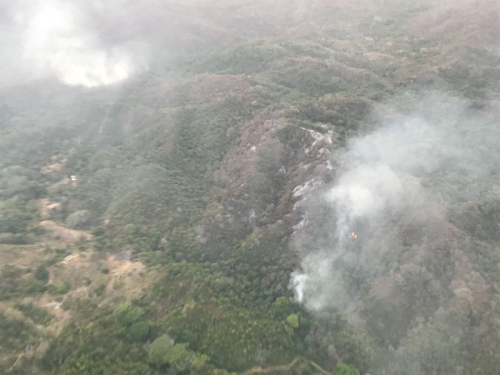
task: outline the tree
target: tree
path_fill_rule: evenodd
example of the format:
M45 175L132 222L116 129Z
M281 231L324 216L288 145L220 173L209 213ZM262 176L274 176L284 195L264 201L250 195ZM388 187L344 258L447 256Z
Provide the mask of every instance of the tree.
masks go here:
M209 361L209 357L207 355L199 353L196 353L196 354L191 364L192 371L198 372L202 373L201 372L205 370L207 366L207 362Z
M141 342L146 341L151 332L152 327L152 323L149 321L142 321L134 323L130 326L130 327L129 331L132 338L136 341Z
M87 210L80 210L73 213L66 218L65 223L66 226L73 229L80 229L85 227L85 226L88 222L90 218L90 212Z
M42 264L36 269L35 276L36 279L44 283L47 283L49 279L49 273L46 267Z
M281 320L286 319L286 318L290 313L292 309L291 305L287 297L278 297L271 307L271 312L275 319Z
M29 224L31 217L25 204L22 204L22 202L15 198L11 199L0 203L0 233L11 233L16 234L25 232Z
M126 302L117 306L114 311L114 315L116 316L116 321L122 325L122 326L127 327L136 322L139 321L144 312L142 308L135 306L130 302Z
M299 322L297 314L290 314L286 319L287 324L291 326L293 328L298 328L299 326Z
M153 342L150 348L148 358L148 362L155 365L160 366L166 363L165 356L168 351L173 345L173 340L167 335L162 335Z
M70 287L69 283L65 282L62 282L62 283L58 285L57 290L56 290L58 294L64 294L68 292L70 288Z
M153 364L157 366L168 365L172 368L178 371L184 371L190 368L191 364L195 358L194 353L189 350L186 343L173 344L173 340L167 335L163 335L154 341L150 348L148 359L149 363Z
M166 353L164 358L170 366L178 371L184 371L190 368L192 362L194 358L194 354L188 349L188 343L179 343L181 344L176 344L169 348Z
M333 375L359 375L359 372L355 367L341 363L339 364L338 364L334 370Z

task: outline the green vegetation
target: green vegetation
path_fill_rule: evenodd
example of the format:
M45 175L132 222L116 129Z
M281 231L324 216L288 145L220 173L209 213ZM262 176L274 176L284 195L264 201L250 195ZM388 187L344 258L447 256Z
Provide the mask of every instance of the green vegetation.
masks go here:
M54 318L46 309L36 306L31 303L27 304L19 304L19 303L15 305L15 308L21 311L28 318L36 324L43 325L47 325Z
M43 265L38 266L35 273L35 278L39 281L45 283L47 283L49 279L49 273L45 265L41 264Z
M179 372L187 370L190 366L194 356L188 349L186 344L174 344L172 340L166 335L162 335L154 341L151 345L148 356L148 362L158 367L167 365Z
M342 364L337 365L333 372L333 375L359 375L359 372L352 366L341 363Z
M59 294L65 294L69 291L70 287L69 283L65 282L61 282L57 287L56 292Z
M428 208L442 219L442 239L431 239L428 251L434 255L415 266L412 262L421 256L419 230L395 217L391 223L406 235L393 240L390 233L380 233L380 267L365 275L348 261L361 252L353 244L343 262L347 290L360 297L349 302L350 322L335 308L313 314L294 300L289 277L300 266L293 235L301 214L295 188L313 179L327 184L336 178L338 157L350 138L378 126L376 116L403 117L414 104L397 90L419 93L423 88L442 86L473 100L471 114L482 111L498 99L498 57L486 49L465 47L459 58L440 56L450 46L431 37L416 38L408 25L426 10L402 4L387 10L359 12L327 6L308 15L300 28L288 23L301 12L275 20L276 9L256 17L230 15L222 21L210 10L188 28L186 44L195 39L203 46L185 50L182 43L160 45L148 70L117 86L85 90L49 83L5 90L0 118L0 237L0 373L55 375L219 375L251 373L252 369L264 369L268 374L317 375L326 371L335 375L384 374L436 374L467 373L496 374L500 368L498 323L500 212L496 193L481 193L480 200L466 195L475 182L441 174L421 181L426 186L446 185L464 192L460 204L452 205L442 193L443 208ZM331 211L310 201L316 220L311 239L300 239L300 251L330 248ZM458 333L444 330L445 320L469 328ZM477 289L468 290L460 283L467 278ZM395 295L387 296L393 284L399 286ZM229 41L218 40L219 28ZM498 182L498 171L491 171L491 179ZM459 364L441 358L461 358ZM459 342L460 352L448 343ZM77 174L77 183L67 179Z
M295 314L290 314L286 319L287 324L294 328L298 328L299 327L299 323L298 316Z
M148 338L151 334L154 329L154 324L150 321L138 321L140 322L133 323L130 327L129 331L131 336L134 340L138 342L142 342L147 341Z

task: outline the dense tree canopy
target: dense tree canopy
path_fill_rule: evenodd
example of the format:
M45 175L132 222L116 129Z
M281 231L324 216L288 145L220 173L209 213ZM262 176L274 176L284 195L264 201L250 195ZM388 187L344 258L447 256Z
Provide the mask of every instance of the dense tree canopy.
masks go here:
M286 2L257 0L234 3L219 1L181 1L109 4L93 9L86 21L86 4L81 4L81 17L90 25L110 20L97 26L96 44L118 43L108 59L118 59L129 48L138 48L129 62L142 62L121 83L90 87L71 86L60 80L61 71L0 90L0 374L83 375L126 375L319 374L350 375L497 374L499 368L500 242L499 169L490 149L496 148L500 68L496 44L488 41L496 24L473 6L419 2L342 1ZM396 177L420 186L399 200L398 190L378 185L384 170L370 176L366 185L378 191L385 201L372 201L373 207L384 207L380 220L365 220L361 203L347 225L332 207L331 188L346 177L368 152L392 155L403 165ZM367 137L389 123L403 123L418 134L420 121L435 121L439 126L401 148L383 146ZM428 141L459 123L459 131L446 133L446 138L462 140L445 150ZM426 150L415 157L430 163L418 168L400 155L419 145ZM295 275L307 275L314 291L297 288ZM367 140L362 150L351 151L356 140ZM364 186L353 184L361 198L366 197ZM447 101L428 91L447 92ZM338 258L327 257L342 244ZM405 122L416 110L418 122ZM308 265L323 264L307 273Z

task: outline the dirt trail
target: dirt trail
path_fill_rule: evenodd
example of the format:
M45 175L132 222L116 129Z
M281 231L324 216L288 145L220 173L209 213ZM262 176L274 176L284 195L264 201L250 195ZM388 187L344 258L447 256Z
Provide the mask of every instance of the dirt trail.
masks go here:
M9 371L12 371L19 361L24 355L24 353L22 353L18 356L17 360L14 363L10 368Z
M326 375L330 375L331 373L325 370L319 365L313 361L311 361L311 365L317 369L317 370Z
M58 162L45 166L41 169L41 172L47 174L51 173L60 172L64 167L67 161L67 159L65 159L60 162Z
M39 200L40 209L41 209L42 218L45 219L50 217L50 214L51 210L58 208L61 204L60 202L53 202L51 201L47 198L43 198Z
M76 182L72 182L70 178L68 177L66 177L55 183L50 186L49 185L49 190L55 190L63 186L68 185L76 185Z
M297 363L302 358L296 357L289 363L285 365L282 365L266 367L256 366L244 372L243 375L259 374L263 374L277 372L286 372L292 369ZM319 365L313 361L310 361L311 365L324 375L330 375L330 372L326 371Z
M289 370L296 365L300 358L296 357L289 364L283 365L273 366L264 368L260 366L257 366L250 369L244 372L243 375L258 374L262 374L274 372L284 372Z

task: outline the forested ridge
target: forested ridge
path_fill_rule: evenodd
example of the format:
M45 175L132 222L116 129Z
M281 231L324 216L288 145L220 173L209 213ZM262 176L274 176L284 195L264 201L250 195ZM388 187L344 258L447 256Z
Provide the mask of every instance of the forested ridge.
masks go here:
M321 374L494 375L500 373L500 218L498 168L493 152L499 116L499 9L494 1L449 3L378 1L219 1L125 3L100 26L100 36L110 42L130 34L148 41L147 64L122 82L94 87L71 86L49 76L0 87L0 373L61 375L148 374ZM406 122L415 113L439 129L468 135L445 144L452 151L430 149L415 158L443 161L437 168L420 168L411 176L433 199L418 201L419 195L384 211L383 221L357 219L346 231L349 240L344 254L335 260L344 295L322 286L303 299L294 288L293 275L306 267L307 254L318 254L332 246L340 215L317 197L341 183L359 156L355 147L373 133L386 123ZM468 151L466 160L454 156L454 148ZM414 172L412 161L397 167ZM369 271L352 256L374 266ZM491 128L489 141L479 133Z

